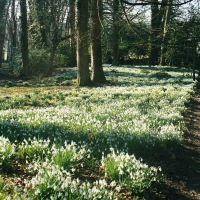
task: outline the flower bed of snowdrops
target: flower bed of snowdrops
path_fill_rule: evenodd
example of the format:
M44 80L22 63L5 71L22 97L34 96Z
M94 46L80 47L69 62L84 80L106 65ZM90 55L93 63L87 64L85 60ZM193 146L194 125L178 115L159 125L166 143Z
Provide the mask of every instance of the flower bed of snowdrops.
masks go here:
M135 154L141 155L137 152L152 152L165 147L169 143L175 144L180 143L185 127L182 114L186 111L185 105L189 100L194 88L189 71L172 68L167 72L165 68L155 68L122 66L124 67L106 67L105 72L110 84L101 87L60 89L50 92L35 88L32 93L20 96L15 96L7 100L2 97L0 101L0 164L1 171L11 168L15 168L26 176L22 184L13 186L13 191L9 193L5 182L0 179L0 198L15 199L92 199L125 199L127 194L131 196L141 194L152 187L152 183L158 183L162 181L162 171L160 167L150 166L144 163L141 158L136 158ZM43 104L38 102L43 100Z

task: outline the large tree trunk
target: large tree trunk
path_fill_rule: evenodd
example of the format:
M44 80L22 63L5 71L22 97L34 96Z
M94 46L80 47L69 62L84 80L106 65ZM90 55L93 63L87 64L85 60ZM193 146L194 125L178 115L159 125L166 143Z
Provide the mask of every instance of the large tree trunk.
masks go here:
M158 3L158 0L152 0L153 3L151 5L151 39L150 56L150 64L152 65L156 65L158 64L160 47L159 42L160 29L160 25L158 17L159 15L159 11L158 4L155 3Z
M74 67L76 64L76 48L75 31L75 1L73 0L69 0L69 27L70 43L70 57L68 62L68 66L70 67Z
M29 74L29 66L28 51L28 33L27 16L27 9L26 0L20 0L21 17L21 44L22 60L23 66L22 73L23 75L28 76Z
M100 0L92 0L91 3L91 61L92 77L92 81L96 83L105 83L106 81L105 75L104 74L102 64L102 58L101 39L101 24L102 8L102 1Z
M161 6L159 8L158 0L151 0L151 34L150 41L150 65L155 65L159 64L160 51L161 47L162 36L161 35L162 25L162 21L166 4L166 0L162 0Z
M118 12L119 12L119 0L113 0L113 26L112 43L112 55L113 59L112 64L114 66L118 66L119 64L119 28L120 28Z
M75 5L76 11L76 27L77 47L77 69L78 67L77 76L77 85L80 86L86 86L91 84L91 81L89 71L88 49L88 40L87 36L88 28L88 0L76 0L76 7Z
M160 65L164 65L166 64L164 60L164 55L166 51L167 41L168 25L169 27L170 17L171 5L173 0L169 0L167 1L168 3L167 7L166 5L166 10L164 18L164 25L163 30L162 41L161 48L160 61Z

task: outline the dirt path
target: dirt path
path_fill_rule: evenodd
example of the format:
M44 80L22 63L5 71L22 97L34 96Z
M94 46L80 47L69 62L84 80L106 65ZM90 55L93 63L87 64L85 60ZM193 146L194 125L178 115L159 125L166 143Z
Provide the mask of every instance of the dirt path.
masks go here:
M198 88L196 94L192 99L190 106L186 115L186 121L188 129L184 136L184 140L182 145L173 149L169 149L165 157L165 161L161 165L164 170L165 168L164 174L166 174L166 185L167 189L162 191L162 195L160 195L161 199L174 200L200 200L200 88Z

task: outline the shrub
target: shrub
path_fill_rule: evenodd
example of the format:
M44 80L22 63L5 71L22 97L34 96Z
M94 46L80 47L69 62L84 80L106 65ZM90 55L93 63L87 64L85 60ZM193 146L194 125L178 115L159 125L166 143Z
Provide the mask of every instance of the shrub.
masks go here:
M168 73L164 71L157 71L159 72L152 73L151 72L150 77L155 78L161 79L166 78L166 79L171 78L171 75Z
M42 49L31 49L31 51L29 53L29 64L31 71L32 74L36 74L40 72L44 73L48 70L49 60L49 55L47 51L48 50Z

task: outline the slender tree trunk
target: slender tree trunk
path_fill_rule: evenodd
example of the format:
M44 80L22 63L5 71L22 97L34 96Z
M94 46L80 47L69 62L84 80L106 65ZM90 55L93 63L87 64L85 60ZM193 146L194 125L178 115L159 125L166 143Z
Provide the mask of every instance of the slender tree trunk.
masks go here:
M91 3L91 61L92 77L92 81L96 83L105 83L106 79L103 71L102 62L102 58L101 39L101 24L102 8L102 1L100 0L92 0Z
M3 56L3 49L4 45L5 33L6 26L5 13L7 1L5 0L0 0L0 67L2 66Z
M90 75L89 70L88 50L88 40L87 36L88 30L88 0L76 0L76 6L75 4L76 12L76 27L77 47L77 69L78 67L77 76L77 85L79 86L83 86L90 85L91 83Z
M57 48L59 44L58 33L58 26L54 24L54 35L52 40L52 44L50 50L50 56L49 61L48 70L46 74L48 76L52 75L54 64L55 57Z
M53 65L55 58L56 53L57 45L54 45L54 43L50 53L49 63L48 70L46 74L48 76L52 75L53 70L53 66L55 65Z
M3 50L4 38L4 34L0 33L0 68L2 66L3 56Z
M15 67L16 63L17 43L17 29L16 14L15 9L16 11L16 0L12 0L12 6L11 15L12 19L11 36L11 43L12 41L11 48L11 57L12 67Z
M2 66L3 56L3 49L4 45L5 31L5 23L3 19L1 20L0 18L0 68Z
M28 33L27 16L27 9L26 0L20 0L21 17L21 44L22 60L23 66L22 73L23 75L28 76L30 71L29 69L29 65L28 52L29 51L28 46Z
M70 56L68 64L69 68L70 67L76 66L76 42L74 34L75 36L75 1L73 0L69 0L69 35L71 36L70 39Z
M112 46L113 44L112 51L113 56L112 54L113 59L112 64L114 66L118 66L119 64L119 27L120 29L119 20L119 15L118 17L119 9L119 0L113 0L113 32L112 37L113 35L112 42Z
M171 5L173 0L168 0L167 3L168 1L168 6L167 4L164 20L163 34L162 39L161 50L160 59L160 64L161 66L165 64L164 57L165 51L166 53L167 38L168 28L170 20L170 17Z

